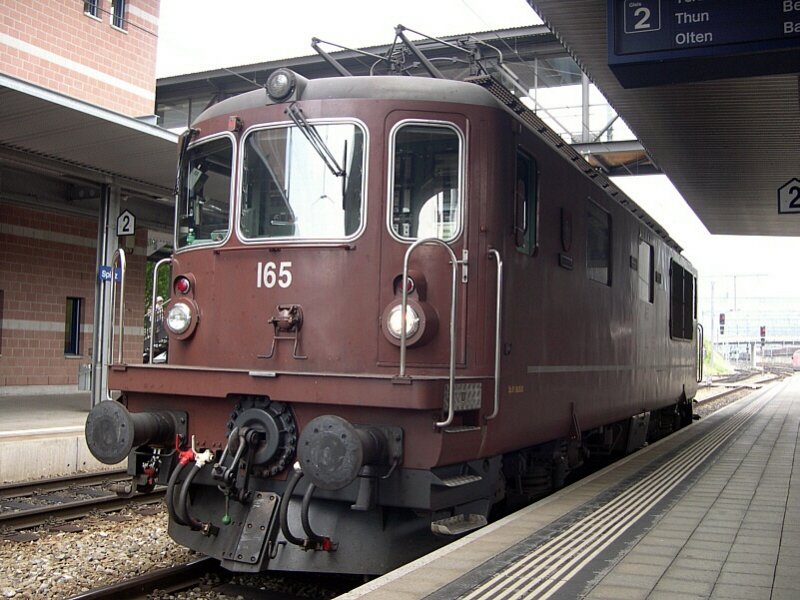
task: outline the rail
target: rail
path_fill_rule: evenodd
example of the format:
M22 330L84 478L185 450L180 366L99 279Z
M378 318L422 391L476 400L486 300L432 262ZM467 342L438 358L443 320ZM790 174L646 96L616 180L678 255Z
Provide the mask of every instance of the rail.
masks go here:
M165 490L162 486L147 492L138 493L132 496L121 496L105 487L110 484L130 481L130 477L117 474L105 474L102 480L98 481L98 475L92 475L75 478L70 481L46 481L17 485L3 489L0 499L0 529L17 531L37 527L54 520L69 520L82 518L96 512L115 512L130 505L154 504L163 502Z
M169 256L160 260L155 265L153 271L153 280L150 310L150 329L149 344L148 363L153 365L154 339L156 335L156 306L158 275L160 267L167 263L171 264L172 260Z
M499 413L501 346L502 317L503 263L500 254L495 248L489 248L489 258L494 257L497 263L497 288L496 309L495 348L494 383L494 401L492 414L486 417L486 421L496 418Z
M204 557L189 563L171 566L133 577L127 580L84 592L75 596L71 596L69 600L114 600L144 598L157 591L179 591L188 589L198 584L204 576L210 573L221 574L221 569L217 560L208 557Z
M444 421L436 422L435 426L440 428L449 426L453 421L455 409L454 404L456 337L455 333L456 325L457 285L457 273L458 265L465 261L459 261L450 246L438 238L425 238L416 241L408 248L404 256L403 269L401 311L400 359L399 372L400 379L406 377L407 334L406 329L406 313L408 305L408 283L409 259L414 250L423 245L437 245L443 247L449 255L452 268L451 297L450 324L449 330L450 340L448 407L448 416Z

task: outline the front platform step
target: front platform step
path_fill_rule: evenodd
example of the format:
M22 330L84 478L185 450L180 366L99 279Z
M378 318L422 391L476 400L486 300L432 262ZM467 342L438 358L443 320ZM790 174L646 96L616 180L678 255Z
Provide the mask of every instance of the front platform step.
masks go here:
M473 514L466 515L462 514L432 522L431 525L431 532L438 535L455 536L464 534L478 529L487 525L487 519L483 515Z
M445 479L441 479L439 485L452 488L461 486L476 482L482 481L482 477L478 475L456 475Z

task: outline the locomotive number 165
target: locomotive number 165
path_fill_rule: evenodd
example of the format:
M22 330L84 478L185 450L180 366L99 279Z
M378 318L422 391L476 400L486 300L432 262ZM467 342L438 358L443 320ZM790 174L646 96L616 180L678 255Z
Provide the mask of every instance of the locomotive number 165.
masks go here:
M289 288L293 280L291 269L292 265L292 261L283 261L278 265L270 261L265 264L259 261L257 264L257 287L273 288L276 284L282 288Z

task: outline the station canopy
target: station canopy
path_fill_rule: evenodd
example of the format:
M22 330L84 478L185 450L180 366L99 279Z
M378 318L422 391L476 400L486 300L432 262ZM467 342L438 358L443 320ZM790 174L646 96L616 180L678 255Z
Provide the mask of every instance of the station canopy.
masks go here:
M97 183L114 183L125 189L141 192L154 197L172 197L177 161L177 135L147 122L115 113L8 76L0 75L0 162L59 176L71 176Z
M781 14L783 3L777 1L742 4L743 10L757 6L764 9L757 19L741 25L739 35L757 35L757 27L771 25L782 48L779 52L762 51L731 58L728 63L688 60L655 62L645 66L658 81L639 87L623 87L617 74L609 65L608 8L628 5L641 20L649 10L669 10L670 3L649 0L635 3L610 0L528 0L633 131L656 164L665 173L712 234L800 236L800 63L797 59L800 46L800 9L789 15ZM677 39L700 49L709 41L717 17L712 8L736 10L736 7L713 0L690 10L682 8L686 15L666 14L673 22L698 20L704 27L684 28L692 36ZM703 73L702 64L718 70L709 77L724 75L729 67L742 71L725 78L687 81ZM796 23L793 31L786 33L785 23ZM632 28L640 21L628 21ZM660 68L666 76L658 78Z

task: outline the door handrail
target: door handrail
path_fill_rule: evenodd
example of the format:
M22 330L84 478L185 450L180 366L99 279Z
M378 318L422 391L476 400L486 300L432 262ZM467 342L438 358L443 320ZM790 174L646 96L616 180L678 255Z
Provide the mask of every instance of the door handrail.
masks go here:
M704 377L704 366L703 362L704 350L704 328L702 324L698 322L697 324L698 340L698 344L697 357L698 361L697 372L697 382L702 382Z
M449 427L454 418L455 357L456 351L456 336L457 274L458 265L464 261L458 261L451 247L438 238L423 238L413 243L407 250L404 257L402 287L401 315L400 356L399 375L400 379L406 377L406 358L407 348L406 315L408 303L408 283L409 259L414 250L423 245L437 245L443 247L449 255L452 269L450 325L449 331L450 339L449 379L448 402L448 414L446 420L434 423L437 428Z
M110 310L110 324L108 346L108 358L109 364L104 366L106 369L113 362L114 346L114 325L115 319L114 311L116 304L116 299L117 288L119 285L120 291L119 314L120 329L119 334L118 357L118 363L122 364L123 358L124 326L124 290L126 270L126 258L124 249L118 248L113 255L111 267L112 271L112 279L111 277L112 288ZM108 380L106 376L105 383L105 394L106 400L113 400L108 384ZM119 265L119 282L116 278L116 266Z
M500 405L500 377L501 355L502 351L501 346L502 318L503 282L503 261L498 250L490 248L487 257L496 259L497 265L497 283L496 304L495 353L494 378L494 397L493 412L489 415L485 417L486 422L498 417Z
M160 267L173 261L171 257L167 257L156 262L153 271L153 279L150 314L150 329L149 344L148 363L153 365L154 337L156 332L155 329L156 305L158 274Z
M112 261L112 280L114 284L112 287L111 310L110 345L110 349L109 358L113 360L114 317L114 309L116 305L116 292L118 286L120 291L119 312L119 321L120 327L118 349L118 364L123 362L124 319L125 289L126 265L126 257L124 249L118 248L115 252ZM119 264L120 274L119 281L116 281L116 265Z

